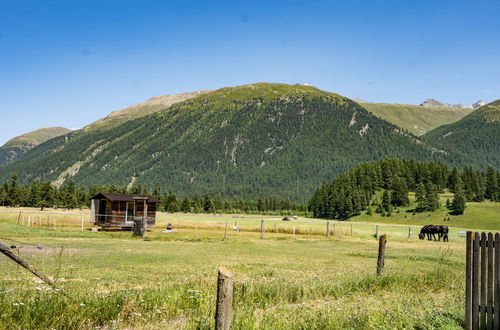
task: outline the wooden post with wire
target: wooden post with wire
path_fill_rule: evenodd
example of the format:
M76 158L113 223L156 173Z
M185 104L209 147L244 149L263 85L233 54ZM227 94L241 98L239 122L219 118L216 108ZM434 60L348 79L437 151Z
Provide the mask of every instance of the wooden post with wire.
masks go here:
M9 246L4 244L5 243L0 242L0 252L5 255L12 260L29 271L36 276L51 286L56 289L58 289L54 282L49 278L41 272L36 269L27 262L17 256L10 250Z
M261 239L264 240L264 232L265 230L264 225L264 221L265 220L261 219Z
M326 226L326 236L327 238L330 236L330 232L329 223L330 225L329 221L327 221Z
M385 249L387 240L387 238L386 234L385 234L380 237L379 242L378 256L377 263L377 275L379 276L383 276L384 272Z
M227 238L228 226L228 222L227 219L225 225L224 240L228 239Z
M233 294L233 276L232 272L227 269L223 267L219 267L218 270L217 291L216 302L215 325L215 330L229 330L231 325L232 304Z

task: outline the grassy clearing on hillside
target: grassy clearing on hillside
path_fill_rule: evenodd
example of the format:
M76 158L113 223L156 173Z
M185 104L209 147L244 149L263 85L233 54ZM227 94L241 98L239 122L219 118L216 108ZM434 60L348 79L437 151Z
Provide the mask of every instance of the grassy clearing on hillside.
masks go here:
M148 240L132 238L130 232L99 232L79 231L78 217L69 225L56 231L51 228L28 227L15 224L15 217L6 217L3 209L0 218L0 237L21 245L18 254L55 279L69 297L53 292L5 258L0 256L0 328L136 328L207 329L213 326L217 266L227 266L235 275L233 328L241 329L386 328L460 328L463 322L463 296L464 240L453 236L449 243L420 241L414 236L408 240L403 234L408 231L406 225L389 227L385 277L375 277L377 242L373 237L374 225L369 223L364 231L361 223L351 238L345 226L329 239L323 236L325 221L303 219L290 223L266 219L266 240L259 240L259 218L236 218L224 215L160 215L160 225L148 232ZM227 240L222 242L223 228L227 219L235 220L245 230L241 232L229 231ZM160 230L167 221L178 225L179 234L169 235L161 234ZM302 233L272 232L275 223L283 229L293 226L304 228ZM44 245L41 250L25 243Z
M392 217L383 217L374 212L371 216L366 215L364 211L362 215L352 218L351 221L358 222L405 224L421 226L428 224L440 224L450 226L452 230L461 231L466 229L487 230L500 230L500 203L487 201L479 203L475 202L467 202L467 207L463 215L448 215L449 210L445 208L446 199L453 200L453 193L440 194L440 198L441 208L434 212L428 212L412 214L415 207L414 199L414 193L410 193L411 206L394 211ZM444 222L445 217L449 217L451 219ZM378 199L381 200L381 193L379 193ZM371 210L375 210L374 206Z

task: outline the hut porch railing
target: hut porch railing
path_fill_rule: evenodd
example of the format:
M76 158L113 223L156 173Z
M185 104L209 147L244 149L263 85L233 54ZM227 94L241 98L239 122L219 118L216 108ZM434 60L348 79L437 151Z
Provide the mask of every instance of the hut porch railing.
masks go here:
M98 214L93 214L91 218L92 218L93 222L102 225L107 225L111 226L115 225L124 224L132 226L134 225L134 220L139 219L143 219L145 216L130 216L120 215ZM148 216L145 218L149 226L155 223L156 217Z

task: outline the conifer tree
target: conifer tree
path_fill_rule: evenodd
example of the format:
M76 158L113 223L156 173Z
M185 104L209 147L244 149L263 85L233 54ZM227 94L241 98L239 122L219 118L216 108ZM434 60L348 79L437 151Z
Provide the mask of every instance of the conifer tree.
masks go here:
M452 212L452 214L460 215L464 213L466 206L466 199L460 187L458 186L453 199L450 209Z
M182 201L180 211L184 213L190 213L191 211L191 203L188 197L185 197Z
M401 178L398 178L395 182L394 189L392 192L391 197L391 201L392 205L397 206L407 206L411 203L410 202L408 195L408 188L405 180Z
M384 192L382 196L382 208L387 212L388 212L391 206L391 200L390 195L388 190L384 190Z
M415 193L415 203L417 204L415 208L415 211L420 212L424 212L427 208L427 201L426 196L425 198L426 192L425 187L423 183L419 183L417 186Z

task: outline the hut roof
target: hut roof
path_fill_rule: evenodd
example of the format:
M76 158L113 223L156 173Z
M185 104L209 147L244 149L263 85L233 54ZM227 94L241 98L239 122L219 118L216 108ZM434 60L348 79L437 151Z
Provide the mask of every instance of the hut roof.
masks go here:
M100 193L91 198L93 199L106 199L112 202L119 201L132 202L137 199L145 199L148 201L146 202L155 203L160 203L159 199L153 196L147 195L131 195L127 194L109 193Z

